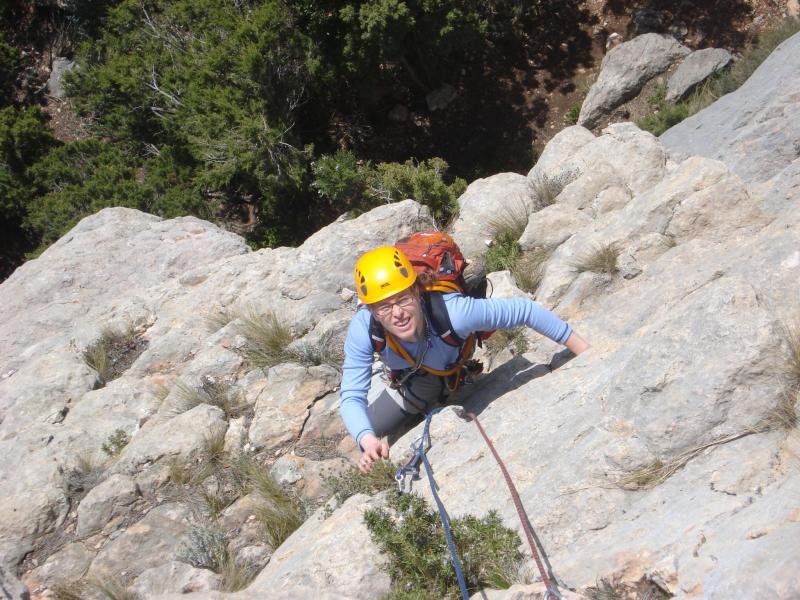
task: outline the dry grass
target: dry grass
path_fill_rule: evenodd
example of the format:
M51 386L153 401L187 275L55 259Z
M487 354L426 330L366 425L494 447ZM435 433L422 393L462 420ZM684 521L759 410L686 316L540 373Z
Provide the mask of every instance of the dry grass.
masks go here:
M572 267L579 272L589 272L615 274L618 270L617 262L621 251L615 243L596 245L592 250L582 255L578 256L572 264Z
M214 378L206 376L202 378L202 383L200 388L192 386L182 380L178 380L173 387L174 397L174 403L169 413L173 415L183 413L199 405L204 404L220 408L228 419L234 418L246 412L249 408L244 401L241 393L233 392L228 384L217 382Z
M246 361L254 367L271 367L292 359L287 347L295 338L290 328L272 312L262 314L251 311L240 317L238 330L244 336L247 341L244 353Z
M593 586L588 588L582 593L591 600L665 600L672 597L669 593L663 590L645 576L636 582L624 582L617 576L610 578L602 578Z
M239 561L229 555L222 563L219 568L219 573L222 579L220 591L227 592L234 592L239 591L247 587L253 580L258 573L256 566L247 562Z
M544 268L551 255L551 251L543 248L537 248L530 252L526 252L519 256L512 266L511 271L518 287L522 290L529 293L535 293L541 283L544 276Z
M226 326L234 320L234 316L227 309L222 309L215 311L206 313L204 317L206 328L209 333L215 333Z
M319 336L318 340L314 342L302 341L295 345L295 347L287 352L287 357L294 361L307 366L329 365L339 369L343 363L344 357L343 340L337 338L333 331L328 331Z
M536 177L532 182L536 198L537 209L540 209L554 204L557 198L566 186L577 178L579 173L572 171L566 171L554 176L550 176L543 174Z
M496 217L488 221L487 226L487 232L492 239L496 240L507 237L516 241L521 237L527 226L530 215L533 211L529 206L519 199L518 201L509 205L504 208L503 212Z
M135 360L147 345L145 340L136 335L133 325L129 325L125 330L119 330L105 328L98 339L87 347L83 352L83 358L86 364L97 372L98 377L103 385L120 376Z
M502 329L495 331L485 342L486 351L491 355L495 355L508 348L515 354L522 354L528 350L528 341L525 335L526 327L516 327L509 329Z
M797 316L783 326L784 337L788 347L788 353L785 360L784 369L784 374L786 378L786 384L788 389L794 391L800 391L800 316Z
M111 575L94 579L90 582L90 586L104 598L108 600L140 600L138 595L127 589L126 585L117 577Z
M66 470L63 476L62 486L66 495L71 501L76 502L84 496L96 485L100 482L105 468L105 462L96 452L82 451L75 456L71 467Z
M170 481L177 485L185 485L191 482L192 480L193 471L190 464L186 460L176 457L168 463L169 472L168 475Z
M755 428L746 431L718 438L708 443L687 450L672 458L663 460L655 459L650 463L633 470L612 475L612 479L615 486L628 490L644 490L656 487L668 479L685 465L704 451L715 446L727 443L758 432Z

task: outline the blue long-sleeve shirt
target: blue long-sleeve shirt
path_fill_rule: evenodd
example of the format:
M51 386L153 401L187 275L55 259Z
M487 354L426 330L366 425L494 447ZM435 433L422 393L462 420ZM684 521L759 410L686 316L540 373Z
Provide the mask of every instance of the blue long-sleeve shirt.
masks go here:
M453 330L463 339L473 332L510 328L525 325L558 343L564 344L573 331L568 324L537 303L526 298L490 299L477 299L457 294L447 294L444 299ZM367 414L367 395L372 377L373 350L369 334L370 312L363 306L354 316L349 327L344 347L345 355L340 395L340 413L346 427L359 444L364 434L374 432ZM430 368L442 370L452 367L459 359L459 349L449 345L434 335L425 354L424 364ZM406 369L414 366L392 351L387 344L379 357L389 369ZM412 357L417 356L418 344L428 343L424 340L420 342L400 342Z

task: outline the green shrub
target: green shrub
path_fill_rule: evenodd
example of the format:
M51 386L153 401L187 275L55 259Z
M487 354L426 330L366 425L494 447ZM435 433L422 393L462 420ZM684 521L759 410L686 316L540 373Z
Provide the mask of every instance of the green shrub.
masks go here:
M312 186L318 194L328 199L334 205L344 210L360 207L367 184L367 177L371 168L369 164L361 165L353 152L349 150L338 150L332 155L322 155L312 165L314 179Z
M109 435L108 439L102 444L101 449L111 458L118 456L130 441L130 437L125 430L119 428Z
M459 589L442 526L437 512L429 508L423 499L413 494L389 495L386 509L372 509L365 512L364 519L373 541L387 557L394 598L422 597L431 598L443 598L458 597ZM492 512L481 518L468 515L451 519L454 542L460 558L467 585L472 594L484 586L497 587L509 587L524 558L518 549L521 542L516 532L503 526L497 513Z
M578 122L579 117L581 109L581 103L575 103L570 106L564 118L570 123L574 125Z
M358 468L353 467L336 475L324 478L324 485L335 500L340 505L353 495L360 494L374 495L379 492L395 488L397 484L394 478L398 466L390 462L378 461L368 473L362 473Z
M11 98L16 78L20 65L20 60L19 51L7 42L4 34L0 31L0 107L4 104L8 104Z
M429 207L436 221L444 223L457 213L457 199L466 190L467 184L463 179L455 178L451 184L444 182L449 166L442 158L432 158L421 162L410 160L403 163L379 163L369 177L367 194L372 200L371 205L407 199L411 198Z
M517 240L513 233L508 232L500 235L489 248L484 257L487 274L488 273L505 270L511 270L521 254L521 249Z

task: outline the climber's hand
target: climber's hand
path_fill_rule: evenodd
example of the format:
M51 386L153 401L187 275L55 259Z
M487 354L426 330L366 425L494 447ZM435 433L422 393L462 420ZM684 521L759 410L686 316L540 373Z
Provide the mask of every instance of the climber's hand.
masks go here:
M374 434L368 433L361 438L360 444L362 449L362 453L359 462L359 468L362 473L368 473L372 467L372 463L382 458L389 459L389 447L387 442L379 439Z

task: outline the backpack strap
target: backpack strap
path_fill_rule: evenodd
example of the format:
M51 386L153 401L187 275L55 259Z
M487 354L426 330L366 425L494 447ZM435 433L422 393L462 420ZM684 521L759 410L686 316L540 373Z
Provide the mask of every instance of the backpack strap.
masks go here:
M373 352L380 354L386 346L386 336L384 328L374 316L370 315L369 329L368 330Z
M465 340L461 338L454 332L450 318L441 291L429 291L422 296L426 311L430 319L433 331L442 341L451 346L456 347L461 347Z

